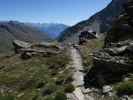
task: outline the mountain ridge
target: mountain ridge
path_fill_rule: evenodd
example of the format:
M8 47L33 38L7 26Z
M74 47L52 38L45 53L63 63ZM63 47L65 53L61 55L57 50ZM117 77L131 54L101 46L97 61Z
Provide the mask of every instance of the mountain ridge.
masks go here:
M23 23L16 21L3 21L1 22L0 23L0 42L1 48L0 46L0 51L4 51L8 50L7 51L13 47L12 45L12 41L15 39L21 40L24 41L35 42L46 41L50 40L50 39L47 34L48 33L43 33L36 28L30 27L26 25Z
M78 33L83 30L91 30L89 29L96 31L98 33L103 33L109 30L111 26L113 21L118 17L123 10L122 6L124 6L122 5L128 1L124 0L112 0L110 4L102 10L92 16L88 19L80 22L73 26L68 28L61 33L61 35L60 35L58 40L61 41L67 40L67 39L72 37L74 35Z

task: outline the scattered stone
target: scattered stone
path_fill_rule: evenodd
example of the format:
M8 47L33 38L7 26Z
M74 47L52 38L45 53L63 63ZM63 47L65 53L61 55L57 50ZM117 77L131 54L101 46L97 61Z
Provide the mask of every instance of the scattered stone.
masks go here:
M133 100L133 98L131 98L127 95L123 95L120 99L121 100Z
M22 97L24 94L25 93L21 93L17 95L18 98Z
M96 32L94 32L84 31L80 33L79 38L79 45L81 45L87 41L88 40L92 39L96 39L97 37L96 36Z
M33 54L28 52L25 52L21 54L21 58L23 59L27 59L31 58Z
M127 77L126 78L125 76L124 81L128 81L132 78Z
M103 87L103 93L107 94L108 93L112 91L113 90L111 86L107 85L106 85L104 86Z
M18 40L14 40L13 43L16 54L17 53L21 52L19 50L23 48L30 48L32 45L30 43Z
M93 92L92 89L88 88L86 89L82 89L83 94L87 94Z

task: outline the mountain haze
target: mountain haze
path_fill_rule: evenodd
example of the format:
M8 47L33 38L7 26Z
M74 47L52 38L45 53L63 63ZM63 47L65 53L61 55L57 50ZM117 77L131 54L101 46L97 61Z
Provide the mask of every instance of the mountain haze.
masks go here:
M56 23L41 23L43 24L39 23L27 23L27 25L32 26L37 28L41 31L45 33L48 33L49 36L54 39L58 37L62 31L63 32L66 28L70 27L68 25Z

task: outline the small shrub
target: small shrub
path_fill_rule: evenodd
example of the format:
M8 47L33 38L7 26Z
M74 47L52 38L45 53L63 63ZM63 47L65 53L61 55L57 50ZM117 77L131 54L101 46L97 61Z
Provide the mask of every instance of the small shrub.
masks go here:
M34 86L35 80L33 79L27 79L26 81L26 78L24 82L23 80L23 82L20 86L19 88L20 92L22 90L24 90L28 88L32 88L30 87Z
M55 99L51 96L49 96L44 99L45 100L53 100Z
M60 79L56 80L56 85L63 85L64 81L64 79Z
M54 100L67 100L67 98L65 94L63 93L57 93Z
M70 85L67 85L64 91L67 93L72 93L75 89L75 88L72 84L68 84Z
M73 80L72 74L71 76L68 76L65 81L65 84L71 83Z
M129 95L133 93L133 81L127 81L122 83L121 83L115 87L115 91L116 90L118 95L122 95L125 94Z
M69 62L70 58L69 60L69 56L64 53L62 53L51 57L47 57L47 62L46 62L49 67L49 69L55 69L53 70L57 69L55 70L59 69L58 70L63 68L66 67L66 66Z
M36 88L41 88L46 84L43 82L38 82L36 86Z
M56 91L56 85L54 84L48 84L43 90L42 94L43 96L50 95Z

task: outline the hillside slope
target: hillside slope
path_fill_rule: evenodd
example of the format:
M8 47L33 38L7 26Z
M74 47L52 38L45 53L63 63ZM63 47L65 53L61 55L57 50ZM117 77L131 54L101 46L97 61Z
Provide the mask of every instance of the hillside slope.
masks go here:
M63 41L69 39L74 37L72 36L77 36L76 34L81 31L85 29L89 30L90 29L95 31L99 33L99 32L101 33L105 32L110 28L113 21L114 20L118 17L123 10L122 5L126 2L128 1L126 0L112 0L112 2L105 8L101 11L97 13L88 19L84 21L80 22L77 24L69 28L68 28L63 32L62 33L59 38L59 41Z
M0 57L0 72L1 70L0 77L0 82L1 90L4 92L0 92L0 100L65 100L63 99L55 99L57 98L56 95L58 96L61 92L61 96L65 97L65 89L70 82L71 75L70 68L66 67L69 62L69 57L64 50L59 53L60 54L55 55L55 54L39 56L35 56L29 59L24 59L26 60L21 59L19 55L10 56L6 56Z
M42 41L47 40L45 41L49 40L49 38L47 34L39 31L39 30L28 26L23 23L18 22L14 21L10 21L8 22L0 22L0 43L1 47L0 48L0 52L3 51L4 51L8 50L12 48L12 40L17 39L25 41L33 42L38 41Z

